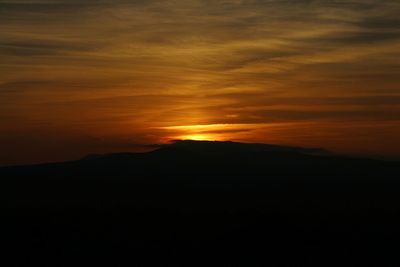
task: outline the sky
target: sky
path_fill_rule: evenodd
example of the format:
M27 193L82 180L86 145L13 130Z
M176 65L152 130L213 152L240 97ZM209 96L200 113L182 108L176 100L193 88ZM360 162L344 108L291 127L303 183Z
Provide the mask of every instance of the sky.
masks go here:
M147 150L153 144L166 143L174 139L227 140L325 148L339 153L394 158L400 157L400 1L364 0L151 0L0 0L0 165L24 164L75 159L90 153L100 153Z

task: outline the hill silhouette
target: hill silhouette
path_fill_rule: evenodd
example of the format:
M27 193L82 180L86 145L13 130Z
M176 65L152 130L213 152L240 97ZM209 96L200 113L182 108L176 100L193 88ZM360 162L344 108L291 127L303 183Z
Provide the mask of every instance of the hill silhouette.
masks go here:
M400 181L400 163L340 156L322 150L259 144L247 144L231 142L187 141L174 142L147 153L125 153L102 155L92 155L76 161L38 165L0 168L0 187L2 199L2 241L8 248L7 254L13 257L15 266L41 266L48 264L55 266L86 265L129 266L334 266L342 265L363 266L397 266L400 262L398 255L399 243Z

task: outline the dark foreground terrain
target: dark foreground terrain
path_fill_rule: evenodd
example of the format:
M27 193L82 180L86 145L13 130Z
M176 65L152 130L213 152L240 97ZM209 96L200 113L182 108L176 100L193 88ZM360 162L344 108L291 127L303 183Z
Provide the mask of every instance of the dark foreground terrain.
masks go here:
M87 157L79 161L31 166L0 168L1 218L1 243L6 246L1 250L3 266L247 266L400 266L400 163L326 155L325 151L225 142L207 142L179 141L149 153L133 154L129 153Z

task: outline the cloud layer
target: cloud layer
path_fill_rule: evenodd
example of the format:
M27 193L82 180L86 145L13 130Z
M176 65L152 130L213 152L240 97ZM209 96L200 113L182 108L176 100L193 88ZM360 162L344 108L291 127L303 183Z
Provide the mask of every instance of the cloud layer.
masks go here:
M0 157L0 164L34 160L65 159L92 152L131 149L138 144L158 143L170 139L198 134L199 129L167 128L178 126L203 125L226 125L206 130L210 138L317 146L344 152L392 155L400 156L400 147L393 144L400 131L400 2L394 1L240 0L107 1L103 0L84 1L72 0L15 0L0 2L0 145L7 148Z

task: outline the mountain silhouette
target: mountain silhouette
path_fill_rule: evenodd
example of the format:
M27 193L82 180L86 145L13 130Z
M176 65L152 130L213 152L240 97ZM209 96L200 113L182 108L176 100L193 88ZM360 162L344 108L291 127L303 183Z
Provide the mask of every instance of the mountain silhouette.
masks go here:
M144 153L123 153L87 156L81 160L59 163L0 168L0 183L3 243L8 249L5 253L14 259L14 266L42 266L46 264L54 266L88 265L127 266L336 266L341 265L364 266L397 266L399 243L400 181L400 163L336 155L323 150L260 144L182 140L164 145L153 151Z

